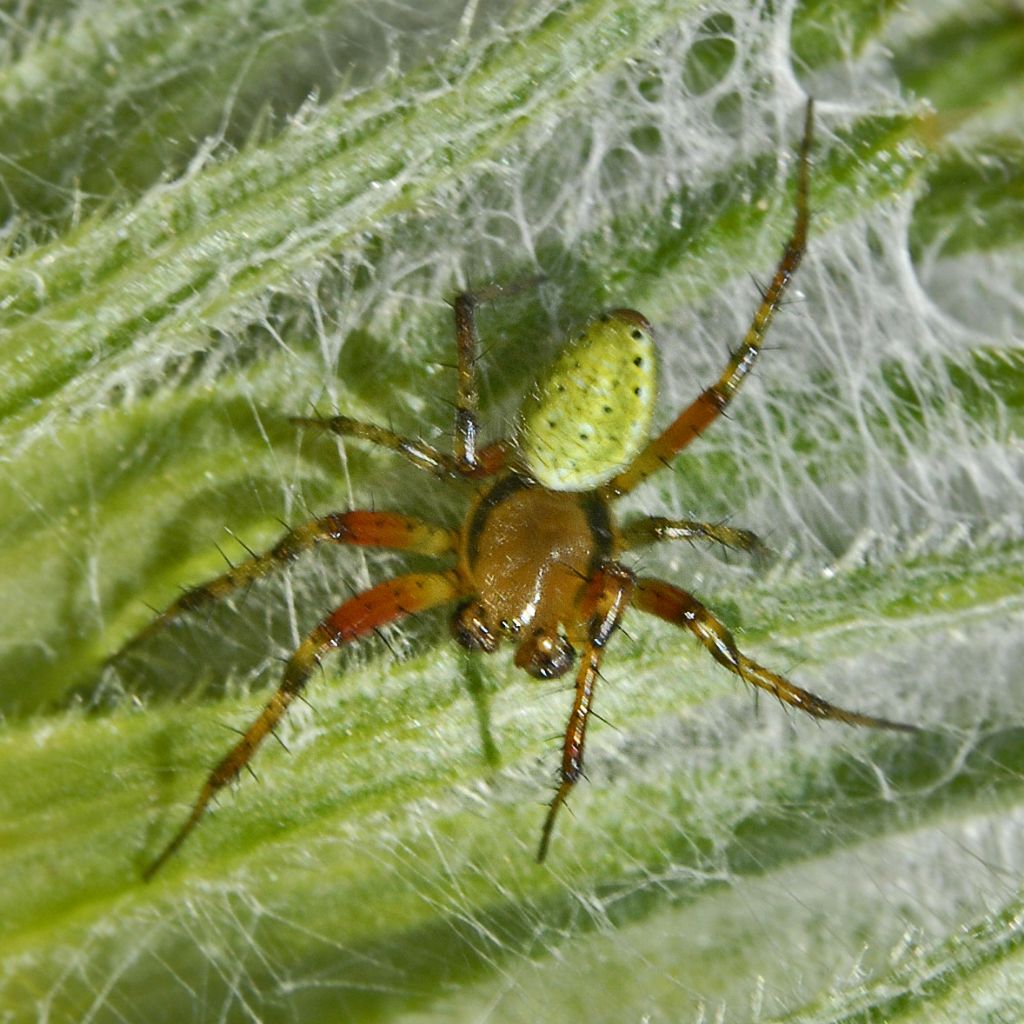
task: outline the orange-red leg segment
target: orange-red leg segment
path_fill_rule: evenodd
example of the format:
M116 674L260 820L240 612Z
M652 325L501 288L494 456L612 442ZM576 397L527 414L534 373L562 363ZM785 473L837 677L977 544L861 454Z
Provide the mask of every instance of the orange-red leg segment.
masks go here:
M747 682L771 693L781 701L797 708L816 718L837 720L852 725L907 731L918 731L916 726L858 713L833 705L822 698L795 685L782 676L762 666L739 651L731 633L711 612L689 593L663 581L647 578L638 580L632 602L637 608L691 631L719 663Z
M303 641L287 663L281 684L243 736L213 770L202 788L189 817L157 858L145 871L144 878L148 881L175 852L198 824L215 794L234 779L249 762L260 744L281 720L292 701L301 693L309 676L324 654L333 649L364 636L392 622L457 598L461 594L457 574L452 571L443 573L414 573L386 581L346 601L321 622Z
M543 827L537 858L542 863L548 851L556 816L582 773L587 727L604 647L617 626L633 592L634 578L629 570L617 564L609 564L599 569L586 584L580 602L578 619L585 627L575 687L575 697L564 740L558 788L549 808Z
M795 223L771 282L766 289L744 338L715 384L708 388L659 436L649 443L632 464L603 486L606 497L613 498L631 491L650 475L662 467L700 435L727 407L755 364L770 324L805 251L809 218L808 203L809 156L813 133L813 101L809 101L806 110L804 132L799 153Z
M437 556L453 553L458 545L456 531L395 513L355 510L330 514L305 523L287 533L268 551L240 563L222 575L186 591L121 648L114 657L119 657L183 615L225 598L233 592L266 576L278 566L294 560L317 544L326 542L346 545L387 548Z

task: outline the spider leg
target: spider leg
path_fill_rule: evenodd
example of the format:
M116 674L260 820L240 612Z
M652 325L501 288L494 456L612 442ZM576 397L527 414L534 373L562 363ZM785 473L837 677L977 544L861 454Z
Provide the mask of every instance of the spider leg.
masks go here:
M311 520L284 534L272 548L232 567L225 573L183 593L107 660L117 659L187 613L221 600L240 588L252 583L322 542L359 546L388 548L435 556L445 555L456 551L457 535L455 531L395 513L356 510L333 514Z
M582 773L587 724L589 719L604 646L618 625L623 611L630 600L634 584L633 574L627 568L610 562L596 571L584 587L580 601L578 619L586 626L575 686L575 697L564 740L562 760L559 772L559 785L545 819L537 855L538 864L543 862L548 852L556 816Z
M178 849L199 823L215 794L234 779L249 763L259 745L282 719L292 701L300 695L311 673L326 652L373 632L382 626L460 597L461 589L457 574L450 571L443 573L420 573L404 575L380 584L346 601L321 622L303 641L287 663L282 680L277 690L239 740L212 771L201 789L189 816L160 854L145 870L143 877L148 882Z
M512 295L539 282L542 277L531 277L507 286L493 284L474 292L463 292L457 295L453 303L456 333L457 361L457 390L453 448L452 456L419 439L406 437L386 428L345 416L321 417L291 417L292 423L328 430L341 436L357 438L401 454L416 466L444 479L467 477L476 479L495 475L506 467L511 450L507 441L499 440L478 448L478 390L476 382L476 362L479 339L475 315L478 305L502 296Z
M629 550L668 540L707 540L732 549L750 552L756 556L764 557L769 550L753 532L735 528L719 523L709 523L687 520L678 520L659 517L646 517L626 526L622 532L623 550Z
M731 633L708 609L686 591L660 580L644 578L638 580L633 597L633 605L668 622L689 629L719 663L747 682L771 693L781 701L797 708L816 718L837 720L852 725L911 732L918 731L916 726L871 716L841 708L797 686L782 676L762 666L740 652Z
M455 460L461 471L471 471L477 468L477 437L479 429L478 412L478 390L476 380L476 362L479 339L475 311L482 298L479 293L463 292L456 296L453 305L456 334L457 360L457 390L453 445Z
M756 362L766 334L788 286L800 263L805 250L808 224L809 155L813 134L813 100L809 100L806 109L803 137L800 145L796 192L796 215L794 225L773 278L762 294L762 299L741 344L734 352L718 380L708 388L669 425L663 433L649 443L629 466L603 486L606 497L613 498L631 491L650 475L669 463L671 459L699 436L727 407Z
M290 422L300 426L311 427L329 431L344 437L353 437L386 448L403 456L417 466L441 478L452 478L460 475L457 463L452 457L421 440L400 435L390 429L341 415L332 417L290 417Z
M344 437L352 437L372 443L402 455L419 468L425 470L442 479L465 477L478 478L492 475L504 468L508 455L507 443L500 441L488 445L477 451L473 467L462 465L458 459L430 445L423 440L404 436L386 428L345 416L323 417L290 417L290 423L329 431Z
M509 453L507 442L501 441L495 442L481 449L477 447L479 428L478 412L479 396L476 380L476 360L480 344L476 318L476 308L481 304L502 297L509 297L543 281L543 276L535 276L516 281L509 285L492 284L478 290L461 292L454 299L453 306L456 335L457 361L457 388L453 446L455 467L459 474L474 477L491 476L504 468Z

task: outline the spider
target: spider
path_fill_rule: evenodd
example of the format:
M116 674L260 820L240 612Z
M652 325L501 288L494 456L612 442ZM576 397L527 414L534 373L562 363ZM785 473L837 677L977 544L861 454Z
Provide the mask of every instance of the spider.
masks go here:
M910 732L916 727L843 709L803 689L742 653L728 629L689 592L659 579L640 577L618 560L622 553L666 540L703 540L750 552L760 547L754 533L720 524L648 516L621 528L613 516L614 503L672 460L725 410L754 366L771 321L805 252L814 103L807 103L797 174L795 224L746 334L719 376L657 436L650 436L656 398L656 351L651 323L634 309L613 309L593 321L569 343L524 398L513 437L479 445L476 308L503 291L497 286L458 295L453 302L457 351L457 388L453 453L346 416L293 420L390 449L441 480L478 482L459 530L388 511L351 510L324 515L287 532L272 549L181 595L128 645L184 614L221 599L321 543L386 548L455 560L449 568L401 575L378 584L342 603L312 630L288 660L279 687L241 737L208 776L187 819L143 874L150 880L195 829L216 793L237 777L301 692L322 655L385 626L439 605L455 605L450 624L454 639L465 648L492 654L505 638L515 645L514 663L537 679L556 679L576 667L574 699L565 735L557 786L542 827L537 862L547 856L556 818L582 773L587 728L604 651L628 605L691 631L721 666L815 718Z

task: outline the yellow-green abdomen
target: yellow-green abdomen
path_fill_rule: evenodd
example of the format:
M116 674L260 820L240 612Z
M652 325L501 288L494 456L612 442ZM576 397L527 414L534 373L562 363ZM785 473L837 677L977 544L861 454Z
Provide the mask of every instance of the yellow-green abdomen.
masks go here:
M656 398L657 380L656 351L651 326L641 314L631 310L614 310L589 325L583 333L566 345L549 370L528 393L521 408L517 436L519 453L529 474L542 485L553 490L580 491L597 488L630 463L649 438Z

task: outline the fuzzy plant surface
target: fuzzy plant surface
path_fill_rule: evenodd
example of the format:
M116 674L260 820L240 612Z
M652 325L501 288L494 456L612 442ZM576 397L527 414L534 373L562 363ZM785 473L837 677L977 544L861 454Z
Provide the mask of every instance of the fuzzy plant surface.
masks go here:
M26 3L7 6L0 36L0 780L0 1022L293 1022L948 1022L1024 1020L1024 211L1024 18L1011 0L709 0L444 0L419 6L391 0L102 0ZM922 726L911 736L822 724L750 692L683 632L631 612L606 655L586 768L543 867L533 860L572 694L516 671L507 652L473 659L453 645L442 613L422 616L326 661L279 736L150 884L140 876L183 819L207 773L278 683L282 661L324 614L351 593L428 559L320 548L222 605L121 650L177 594L273 543L284 527L336 508L385 507L458 525L473 487L438 482L386 452L296 427L288 417L343 412L447 445L455 381L450 299L461 288L544 274L544 283L482 309L481 406L490 437L509 432L519 397L569 333L606 307L637 307L654 323L662 358L659 428L716 376L749 321L793 218L795 153L807 96L816 97L809 250L755 373L722 421L626 502L622 511L722 521L756 531L773 551L765 560L666 542L630 563L694 592L725 620L746 652L837 704Z

